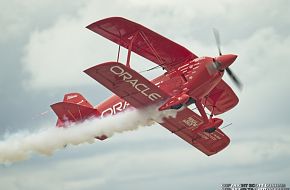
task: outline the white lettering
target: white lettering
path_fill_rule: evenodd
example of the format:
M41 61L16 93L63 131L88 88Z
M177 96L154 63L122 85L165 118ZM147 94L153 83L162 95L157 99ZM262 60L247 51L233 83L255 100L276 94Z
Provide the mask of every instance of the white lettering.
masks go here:
M123 73L120 75L119 74L120 77L123 76L123 81L125 81L131 79L132 77L132 75L128 74L130 73L125 72ZM127 82L128 82L129 81L127 81Z
M141 83L142 84L138 84L134 87L139 91L144 95L147 96L149 95L145 93L147 90L150 90L146 85ZM139 86L141 86L145 89L140 89Z
M132 86L133 87L142 94L147 97L152 101L159 100L157 99L161 98L161 95L157 93L150 93L150 89L151 90L146 84L141 83L140 84L138 79L134 79L131 74L127 72L122 68L118 66L112 66L110 69L111 72L120 77L124 81L131 84Z
M125 101L124 105L123 110L127 108L127 107L131 105L129 103Z
M156 93L152 93L148 96L150 100L151 99L153 101L158 99L162 97L158 94Z
M69 95L68 97L67 95L67 100L68 100L78 97L78 95Z
M190 117L188 117L188 118L183 120L183 122L187 127L192 128L194 129L198 127L198 123L194 118Z
M84 101L85 100L81 100L81 101L77 103L79 105L83 103Z
M105 116L106 115L113 115L114 113L113 109L112 108L108 108L102 112L101 117Z
M114 106L108 108L103 111L102 110L101 117L108 115L114 115L124 110L129 106L131 105L127 102L125 101L121 101L117 103L113 105Z
M131 83L132 86L136 88L138 87L135 87L138 82L138 80L136 79L131 79L133 80L128 80L125 82Z
M116 114L117 111L120 111L118 112L122 111L122 102L118 102L117 104L113 105L114 114Z
M205 132L201 133L205 136L206 136L210 139L214 141L217 140L215 137L208 133Z
M121 67L117 66L114 66L110 68L110 71L115 74L118 75L122 74L124 71Z
M203 139L208 140L209 138L202 133L201 132L197 134L203 138Z

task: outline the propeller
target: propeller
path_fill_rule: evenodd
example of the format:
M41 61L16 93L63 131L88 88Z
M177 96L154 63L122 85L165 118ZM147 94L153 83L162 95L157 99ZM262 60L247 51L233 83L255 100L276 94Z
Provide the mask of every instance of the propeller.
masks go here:
M228 68L230 67L226 68L226 71L231 79L232 79L235 85L241 90L242 90L242 84L235 74L234 74L230 68Z
M219 56L218 58L214 59L215 65L221 69L222 70L224 70L225 69L227 73L236 86L241 90L242 88L242 84L238 78L229 67L230 64L235 60L237 56L235 55L223 55L228 57L223 57L221 50L221 44L219 32L217 29L213 28L213 32L216 43L218 50ZM224 60L229 63L225 64L224 68L222 68L222 64L218 59L221 58L219 59ZM229 66L226 66L227 65Z
M220 57L222 55L221 50L220 36L218 30L214 28L213 27L213 32L216 43Z

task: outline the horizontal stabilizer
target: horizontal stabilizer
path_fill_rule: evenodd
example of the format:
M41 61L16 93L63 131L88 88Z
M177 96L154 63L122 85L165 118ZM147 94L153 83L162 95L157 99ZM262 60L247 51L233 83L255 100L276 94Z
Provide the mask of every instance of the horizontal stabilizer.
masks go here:
M96 109L81 105L73 103L65 102L61 102L51 105L51 107L58 117L59 120L57 124L58 127L62 127L66 125L66 123L76 122L80 122L91 117L97 116L101 115L100 114Z

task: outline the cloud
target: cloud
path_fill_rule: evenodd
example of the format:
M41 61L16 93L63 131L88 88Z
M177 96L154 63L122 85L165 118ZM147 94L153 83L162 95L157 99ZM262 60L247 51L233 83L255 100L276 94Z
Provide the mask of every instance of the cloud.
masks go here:
M68 87L87 84L93 81L84 75L82 71L95 64L113 60L116 60L117 46L106 40L102 39L98 36L85 28L89 24L95 21L104 14L109 14L104 10L103 10L97 14L92 7L98 7L98 3L89 2L85 8L81 9L73 16L64 15L55 20L54 24L47 28L40 30L36 30L31 34L29 42L26 47L24 53L23 62L25 69L31 76L24 82L25 86L35 89L42 89L62 87ZM110 7L110 11L115 10L119 3L117 2ZM103 6L110 6L109 5L101 5ZM127 10L124 7L124 12Z
M63 0L58 2L57 3L49 0L45 0L40 2L35 0L29 0L25 2L18 0L13 0L9 1L1 1L0 4L3 9L0 14L0 32L1 30L0 42L5 43L12 41L16 38L22 37L32 30L42 28L53 23L55 19L64 15L74 14L74 10L82 6L82 1L75 2L71 2L67 0ZM13 12L10 11L13 10Z
M24 61L27 71L31 72L31 77L28 82L28 85L37 88L53 88L68 85L66 86L80 85L85 83L87 78L82 72L82 71L95 63L95 54L103 48L108 50L103 44L102 47L97 48L97 41L90 38L86 38L87 33L83 27L85 25L75 21L62 20L58 22L54 27L42 32L37 31L32 34L30 42L26 47L27 54Z
M287 73L290 68L289 62L289 58L287 48L290 44L290 36L281 35L275 28L263 28L265 29L258 30L246 39L238 40L233 41L229 46L229 49L234 49L239 56L236 62L233 64L232 68L240 77L244 84L244 90L239 95L241 100L239 105L238 112L236 117L238 121L244 125L259 127L259 125L263 125L263 127L271 127L277 125L283 125L290 122L289 121L286 116L289 111L289 101L285 101L290 90L289 86L287 81L289 77Z

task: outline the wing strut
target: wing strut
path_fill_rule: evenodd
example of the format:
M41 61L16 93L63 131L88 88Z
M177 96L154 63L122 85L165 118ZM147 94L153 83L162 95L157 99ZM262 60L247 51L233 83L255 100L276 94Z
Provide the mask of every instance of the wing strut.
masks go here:
M119 62L120 50L120 46L119 44L118 48L117 61L118 62Z
M128 48L127 58L126 65L126 66L130 68L130 61L131 53L134 41L137 37L139 35L140 35L146 44L155 56L158 61L160 65L158 66L162 66L163 65L161 56L160 56L154 48L150 43L150 42L146 36L143 32L139 32L139 31L134 34L134 35L129 38L131 38L130 40L130 44ZM119 58L120 46L119 44L119 48L117 61L118 63Z
M158 61L161 67L164 63L163 64L162 59L161 57L155 49L150 43L149 39L148 38L144 32L140 32L140 35L150 49L155 56Z
M204 120L204 123L208 123L209 121L205 111L201 103L201 101L197 100L195 103L197 108L201 115Z
M135 35L131 37L131 39L130 44L128 48L128 52L127 57L126 66L130 68L130 60L131 54L133 43L137 36L139 32L137 32L134 34Z

